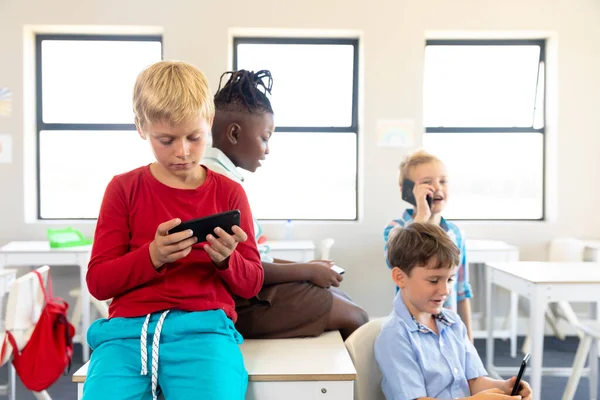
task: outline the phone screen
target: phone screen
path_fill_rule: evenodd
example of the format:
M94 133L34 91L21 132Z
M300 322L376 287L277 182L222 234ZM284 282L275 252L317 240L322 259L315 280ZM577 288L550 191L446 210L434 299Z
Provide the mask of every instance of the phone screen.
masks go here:
M523 359L516 379L515 384L512 390L511 396L514 396L518 394L520 386L520 384L528 362L530 358L530 354L528 352Z

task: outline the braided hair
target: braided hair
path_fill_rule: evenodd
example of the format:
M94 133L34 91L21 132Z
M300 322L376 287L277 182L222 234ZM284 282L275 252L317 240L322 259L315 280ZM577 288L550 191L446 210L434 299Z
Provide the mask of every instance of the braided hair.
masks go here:
M266 70L261 70L257 72L244 70L229 71L222 74L220 78L219 87L214 97L215 109L223 111L248 112L254 114L273 113L270 101L266 95L271 93L273 81L270 71ZM228 80L223 87L221 87L223 78L227 75L230 75Z

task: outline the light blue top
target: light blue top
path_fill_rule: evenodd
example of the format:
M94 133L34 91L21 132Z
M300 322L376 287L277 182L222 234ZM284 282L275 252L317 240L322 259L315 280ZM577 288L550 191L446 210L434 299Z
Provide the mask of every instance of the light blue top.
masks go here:
M375 357L383 375L382 388L387 400L408 400L426 397L441 399L451 399L471 396L468 380L488 375L475 348L468 338L466 327L457 314L447 309L435 317L439 336L420 323L411 315L399 292L394 299L394 309L389 320L385 324L375 342Z

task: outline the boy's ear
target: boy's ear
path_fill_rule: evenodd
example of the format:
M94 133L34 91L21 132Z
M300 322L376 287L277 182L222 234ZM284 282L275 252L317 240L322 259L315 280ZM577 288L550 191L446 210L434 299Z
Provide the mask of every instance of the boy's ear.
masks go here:
M139 135L142 139L146 140L147 138L145 134L142 130L138 124L136 124L136 129Z
M232 123L228 126L227 131L227 136L228 142L229 142L234 145L238 142L241 131L241 126L237 123Z
M408 277L407 274L398 267L393 267L392 270L392 278L393 280L400 289L402 289L406 286L406 282Z

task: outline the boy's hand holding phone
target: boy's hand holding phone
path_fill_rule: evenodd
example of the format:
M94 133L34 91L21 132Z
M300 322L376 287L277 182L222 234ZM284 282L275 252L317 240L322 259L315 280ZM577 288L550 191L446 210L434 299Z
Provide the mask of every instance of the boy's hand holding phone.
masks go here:
M530 400L531 398L532 391L529 383L523 380L520 380L520 384L519 388L516 393L516 395L520 395L523 400ZM506 394L512 394L513 390L517 377L513 376L513 377L505 381L504 389Z
M431 200L433 198L435 191L434 187L431 185L423 183L419 184L415 184L413 191L414 196L416 201L416 207L414 219L415 222L427 222L431 217L431 206L427 199L428 195Z
M334 265L333 261L327 260L313 260L307 264L311 269L311 275L310 282L320 287L324 288L328 288L332 286L339 287L341 282L343 278L340 274L332 269L333 265Z
M180 224L181 220L177 218L160 224L157 229L154 240L150 243L149 250L152 263L155 269L159 269L162 265L176 261L188 255L192 249L192 245L197 242L197 238L192 236L193 234L192 230L187 230L180 232L169 234L169 230Z
M236 248L238 243L247 241L248 235L238 226L236 225L232 227L233 235L231 235L221 228L214 229L214 235L210 234L206 237L208 244L204 245L203 249L207 252L211 259L218 269L226 269L228 265L228 258Z

